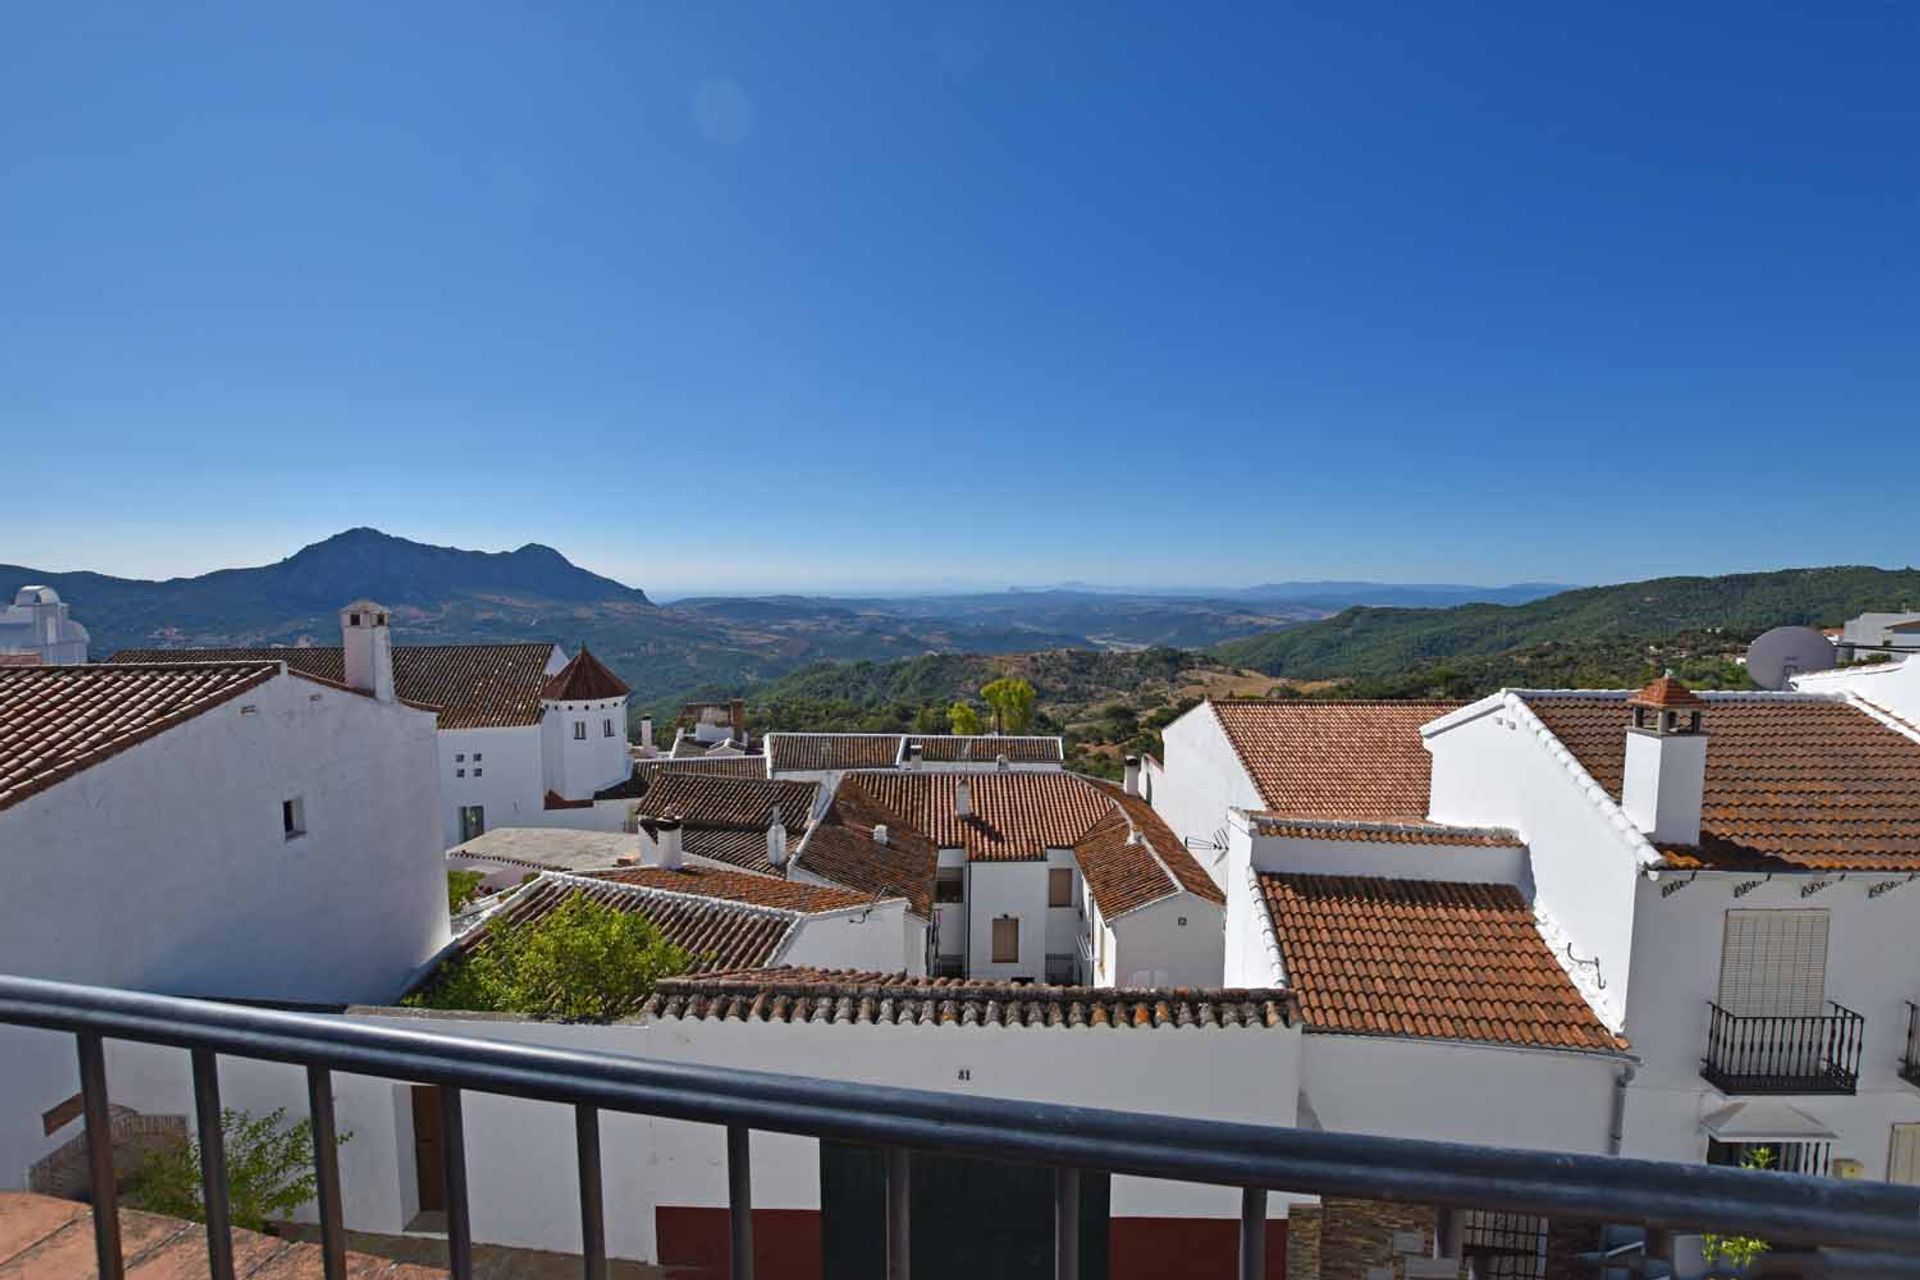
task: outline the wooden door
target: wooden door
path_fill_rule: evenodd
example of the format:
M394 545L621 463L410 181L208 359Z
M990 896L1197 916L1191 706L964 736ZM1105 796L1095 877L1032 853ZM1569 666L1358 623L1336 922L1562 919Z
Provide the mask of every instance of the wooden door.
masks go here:
M1910 1185L1920 1185L1920 1123L1905 1123L1893 1125L1888 1176L1888 1182Z
M435 1086L413 1086L411 1093L419 1212L444 1212L446 1206L443 1156L442 1121L440 1090Z

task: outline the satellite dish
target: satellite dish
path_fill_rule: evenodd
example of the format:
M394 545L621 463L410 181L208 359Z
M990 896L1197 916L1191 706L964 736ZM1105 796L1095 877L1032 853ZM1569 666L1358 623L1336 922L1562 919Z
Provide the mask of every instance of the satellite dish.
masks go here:
M1754 641L1748 649L1746 663L1749 679L1764 689L1785 690L1793 676L1835 668L1838 662L1835 646L1821 631L1804 626L1785 626L1769 630Z

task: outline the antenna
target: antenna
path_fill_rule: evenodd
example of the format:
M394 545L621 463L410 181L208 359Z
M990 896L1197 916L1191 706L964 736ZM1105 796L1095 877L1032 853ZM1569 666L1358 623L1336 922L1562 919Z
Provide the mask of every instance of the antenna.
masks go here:
M1754 641L1748 649L1746 664L1749 678L1763 689L1785 690L1795 675L1831 669L1837 665L1837 655L1834 644L1819 630L1803 626L1785 626L1769 630Z

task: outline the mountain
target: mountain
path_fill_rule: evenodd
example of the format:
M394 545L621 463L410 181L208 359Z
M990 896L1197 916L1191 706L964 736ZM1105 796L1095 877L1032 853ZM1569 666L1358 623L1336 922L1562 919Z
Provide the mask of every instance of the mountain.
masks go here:
M1920 597L1920 571L1841 566L1706 577L1679 577L1572 590L1521 605L1472 604L1442 609L1351 608L1332 617L1218 645L1213 652L1223 662L1295 679L1392 675L1448 658L1489 655L1536 646L1615 638L1655 639L1685 632L1717 631L1739 644L1774 626L1792 624L1833 626L1862 611L1895 608Z
M1359 606L1410 608L1417 607L1442 608L1471 603L1519 605L1574 589L1574 584L1526 582L1494 587L1457 584L1415 584L1328 580L1268 583L1237 590L1231 598L1268 603L1285 603L1334 611Z

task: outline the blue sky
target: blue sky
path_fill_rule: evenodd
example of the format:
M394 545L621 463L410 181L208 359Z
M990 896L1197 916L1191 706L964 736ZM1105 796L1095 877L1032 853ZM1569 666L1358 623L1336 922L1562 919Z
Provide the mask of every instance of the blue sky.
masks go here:
M87 6L17 6L0 41L0 561L154 576L271 559L352 524L485 549L546 541L589 566L657 591L1058 581L1234 583L1300 577L1595 581L1795 564L1912 562L1920 460L1920 10L1909 4L1661 6L1477 5L247 5Z

